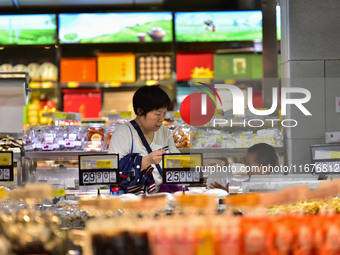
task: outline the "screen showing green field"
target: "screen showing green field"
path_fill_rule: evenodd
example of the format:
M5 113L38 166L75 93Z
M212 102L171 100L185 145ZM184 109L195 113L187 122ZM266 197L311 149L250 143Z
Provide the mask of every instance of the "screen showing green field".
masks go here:
M225 11L217 12L179 12L175 14L175 25L176 41L183 42L197 42L220 41L247 41L259 39L260 41L262 38L262 11Z
M0 44L5 45L29 45L52 44L56 43L56 14L35 14L33 15L0 15Z
M59 14L59 39L60 43L103 43L126 42L167 42L172 41L172 12L137 12L135 13L119 13L69 14Z

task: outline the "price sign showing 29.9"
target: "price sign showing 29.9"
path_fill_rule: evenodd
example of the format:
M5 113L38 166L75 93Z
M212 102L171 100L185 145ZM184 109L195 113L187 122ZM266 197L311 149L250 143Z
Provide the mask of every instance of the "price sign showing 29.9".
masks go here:
M198 154L164 154L163 157L163 176L162 176L164 184L195 184L202 183L203 180L200 171L202 164L202 154L196 153Z
M119 183L119 158L118 154L105 154L101 155L95 154L97 155L79 155L79 184L84 186L87 185L114 184Z
M0 151L0 181L12 181L14 180L13 167L13 152L11 151Z

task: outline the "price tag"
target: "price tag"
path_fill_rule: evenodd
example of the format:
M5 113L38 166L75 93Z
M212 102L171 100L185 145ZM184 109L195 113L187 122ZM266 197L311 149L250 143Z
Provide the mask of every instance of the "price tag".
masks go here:
M121 111L120 113L120 117L123 118L131 118L132 116L132 112L130 111Z
M14 180L13 163L13 152L11 151L0 151L0 181L12 181Z
M163 167L163 184L194 184L203 183L203 176L201 172L202 160L202 154L198 153L194 154L187 154L181 153L183 154L164 154L162 163Z
M111 162L111 160L106 160L102 161L96 161L96 167L99 168L110 168L112 167Z
M86 185L111 184L115 184L119 183L119 158L118 154L104 154L98 155L79 155L79 185Z
M110 82L109 85L109 87L121 87L122 83L121 85L121 82Z
M0 159L0 165L10 165L10 157L5 155L6 156L1 156Z
M177 118L181 118L180 112L174 112L174 117Z
M40 88L40 82L30 82L29 85L29 87L33 89L37 89Z
M53 88L53 82L49 81L44 81L46 82L42 82L41 85L42 88Z
M52 115L54 115L53 118L55 119L62 120L66 120L66 113L64 112L56 112Z
M0 198L2 198L6 196L7 194L6 190L4 189L6 188L0 188Z
M68 88L78 88L79 86L79 82L68 82L67 85Z
M63 197L67 194L65 194L65 189L59 189L57 190L53 190L52 192L52 196L54 196L57 197L55 196Z
M153 86L158 84L158 81L156 80L147 80L146 83L147 86Z
M215 109L214 117L215 116L222 116L222 109Z

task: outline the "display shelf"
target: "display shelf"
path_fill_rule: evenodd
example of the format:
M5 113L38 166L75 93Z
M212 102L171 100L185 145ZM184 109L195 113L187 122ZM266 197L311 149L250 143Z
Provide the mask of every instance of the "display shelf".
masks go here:
M75 82L61 83L60 86L62 88L98 88L96 89L105 88L136 88L141 87L147 84L154 85L156 84L163 85L173 84L175 82L172 80L152 81L139 81L141 80L132 83L114 82L103 82L105 83L97 82L91 82L87 83L81 82Z
M28 159L32 161L59 161L78 160L78 155L86 155L103 154L107 154L107 152L105 151L95 152L89 151L91 152L77 151L33 151L31 152L25 152L25 159Z
M58 82L54 81L33 81L29 83L29 87L32 89L53 89L58 88Z

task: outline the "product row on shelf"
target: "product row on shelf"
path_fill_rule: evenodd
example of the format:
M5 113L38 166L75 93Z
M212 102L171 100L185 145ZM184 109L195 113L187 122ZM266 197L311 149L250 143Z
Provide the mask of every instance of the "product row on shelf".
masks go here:
M249 199L250 195L253 199L262 194L236 195L231 196L226 193L222 195L217 191L204 194L190 194L179 192L172 194L161 194L142 196L131 194L112 196L105 194L97 195L95 190L91 194L84 192L68 198L52 190L51 185L29 184L24 187L13 190L1 188L0 217L0 241L2 254L75 254L79 252L84 255L107 254L148 254L152 255L165 254L222 254L246 255L261 254L265 255L280 254L340 254L339 241L340 226L339 209L339 198L334 197L340 190L339 181L323 182L316 190L309 190L303 186L287 188L279 192L286 195L276 202L272 198L271 203L259 204ZM274 198L278 194L269 192L261 195ZM298 189L306 191L294 197ZM56 202L51 202L54 196ZM294 204L288 203L295 200Z
M117 125L123 124L126 120L112 121L108 126L101 124L73 125L61 126L36 126L24 131L23 142L25 151L107 151L111 137ZM283 135L280 129L276 128L264 129L260 129L256 131L231 131L209 127L203 128L194 128L181 122L172 124L168 127L172 133L177 148L205 149L210 148L247 148L257 143L267 143L275 147L283 147Z
M37 63L30 63L26 65L20 64L13 65L9 63L5 63L1 65L0 66L0 71L3 72L27 72L29 75L29 80L32 81L57 81L58 79L58 69L55 64L49 62L45 62L41 64Z

